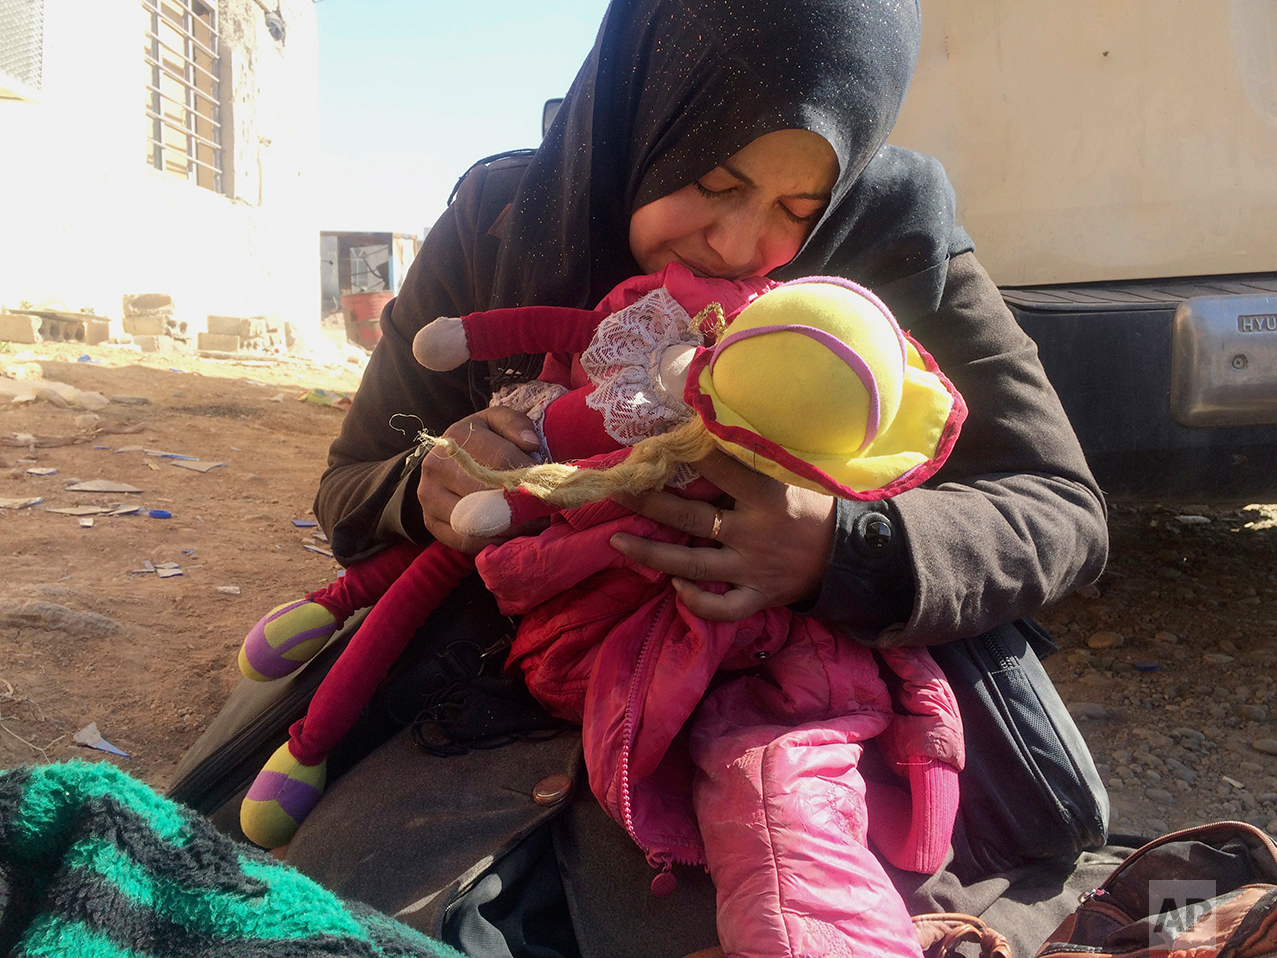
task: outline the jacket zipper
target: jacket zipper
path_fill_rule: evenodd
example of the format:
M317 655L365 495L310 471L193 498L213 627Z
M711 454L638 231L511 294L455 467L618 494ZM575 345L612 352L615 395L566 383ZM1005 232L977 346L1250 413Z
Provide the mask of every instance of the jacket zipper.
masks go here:
M652 894L663 898L674 891L677 881L672 872L672 866L675 862L689 865L697 863L692 859L678 856L668 850L658 850L640 839L634 828L629 775L630 751L637 734L636 719L641 689L651 656L652 641L672 598L667 594L656 608L639 652L627 699L622 750L620 758L620 800L623 823L632 840L644 853L649 865L660 870L651 883Z

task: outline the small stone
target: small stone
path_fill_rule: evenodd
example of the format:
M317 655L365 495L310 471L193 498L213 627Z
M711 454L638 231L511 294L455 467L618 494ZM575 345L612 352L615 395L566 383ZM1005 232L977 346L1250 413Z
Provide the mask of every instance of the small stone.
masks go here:
M1268 814L1256 811L1247 814L1244 821L1258 828L1265 828L1268 820Z
M1206 663L1216 665L1221 665L1230 663L1234 660L1233 656L1221 653L1207 653L1202 657Z
M1178 643L1179 637L1174 633L1167 631L1159 631L1154 634L1154 639L1158 641L1170 644Z
M1123 645L1125 640L1123 636L1119 633L1110 631L1103 631L1092 634L1086 641L1087 646L1092 649L1106 649L1117 648Z
M1270 835L1277 836L1277 818L1274 818L1267 823L1265 829Z
M1205 735L1200 731L1195 729L1184 727L1179 727L1172 730L1171 734L1175 737L1181 739L1184 744L1200 745L1205 739Z
M1264 792L1256 796L1257 801L1262 804L1272 805L1277 804L1277 793L1271 792Z
M1265 754L1277 756L1277 739L1271 738L1262 738L1251 741L1251 748L1257 751Z
M1148 798L1161 804L1171 804L1174 800L1172 793L1164 789L1153 787L1145 790L1144 794Z
M1247 704L1238 706L1237 710L1239 714L1246 718L1256 721L1263 721L1267 715L1267 710L1265 706Z
M1167 834L1170 830L1169 826L1165 821L1154 818L1149 818L1146 823L1148 831L1155 835Z
M1085 702L1077 702L1068 704L1067 711L1075 721L1097 720L1107 718L1109 714L1108 709L1099 703Z
M1226 639L1219 642L1219 647L1222 652L1230 653L1234 653L1238 651L1238 649L1235 643L1227 639Z

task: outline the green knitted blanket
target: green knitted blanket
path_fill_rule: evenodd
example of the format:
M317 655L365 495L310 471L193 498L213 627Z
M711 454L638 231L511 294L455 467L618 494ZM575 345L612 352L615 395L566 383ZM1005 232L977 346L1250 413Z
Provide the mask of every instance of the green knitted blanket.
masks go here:
M295 870L217 832L210 824L109 764L78 762L0 770L0 955L120 958L195 956L202 958L299 958L303 956L418 956L462 958L460 953L366 907L342 901Z

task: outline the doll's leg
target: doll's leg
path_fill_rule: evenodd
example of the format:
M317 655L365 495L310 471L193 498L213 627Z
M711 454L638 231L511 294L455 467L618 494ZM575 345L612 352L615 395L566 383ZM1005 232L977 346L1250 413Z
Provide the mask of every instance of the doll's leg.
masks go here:
M241 672L247 677L259 681L274 680L293 672L315 655L353 612L376 603L422 551L423 547L411 542L403 542L372 557L350 566L343 575L327 586L301 599L279 605L258 621L245 638L238 659Z
M248 839L268 849L286 844L324 791L327 752L349 731L377 687L425 619L474 567L473 558L436 542L425 549L399 577L370 612L312 698L306 717L293 724L289 740L272 755L253 783L241 807L241 827Z

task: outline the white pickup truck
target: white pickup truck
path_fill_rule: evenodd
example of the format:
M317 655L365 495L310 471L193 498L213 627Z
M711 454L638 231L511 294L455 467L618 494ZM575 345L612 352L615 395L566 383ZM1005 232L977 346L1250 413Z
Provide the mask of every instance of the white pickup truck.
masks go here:
M1032 336L1104 490L1113 498L1191 501L1273 501L1277 496L1277 3L1272 0L1001 0L923 0L923 45L915 78L891 142L935 156L944 163L957 191L959 218L1021 325Z

